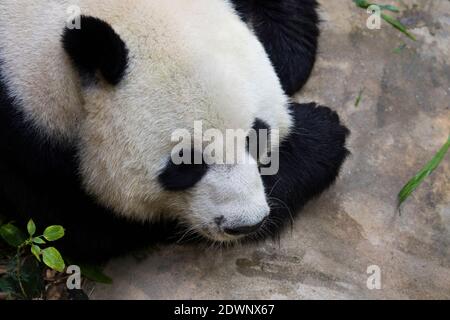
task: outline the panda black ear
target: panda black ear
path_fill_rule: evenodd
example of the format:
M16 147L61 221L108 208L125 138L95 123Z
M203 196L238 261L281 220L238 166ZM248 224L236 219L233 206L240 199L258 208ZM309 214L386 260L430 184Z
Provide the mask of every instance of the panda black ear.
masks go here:
M66 28L64 31L62 41L64 48L80 72L94 76L96 71L100 71L105 80L114 85L119 83L123 77L127 68L128 56L128 50L125 44L120 37L112 28L109 24L97 18L86 16L81 16L81 29L72 29Z

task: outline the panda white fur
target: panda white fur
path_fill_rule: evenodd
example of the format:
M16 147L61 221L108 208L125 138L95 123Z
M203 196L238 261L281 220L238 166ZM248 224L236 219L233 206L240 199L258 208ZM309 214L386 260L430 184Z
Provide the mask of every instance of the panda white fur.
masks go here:
M22 218L32 217L40 224L62 224L67 230L64 245L65 251L81 259L102 259L153 241L178 239L188 231L218 243L274 236L308 200L328 187L335 179L348 152L344 145L348 130L340 124L338 116L327 107L293 104L288 97L303 86L314 64L318 35L315 0L254 1L198 0L50 0L3 0L0 4L0 187L0 212ZM280 168L276 175L260 176L258 160L236 165L176 165L170 160L176 143L171 138L174 131L181 128L193 131L195 121L202 121L204 129L215 129L223 132L229 129L279 131L280 145L274 140L270 148L280 154ZM68 8L75 5L81 8L81 29L67 29Z

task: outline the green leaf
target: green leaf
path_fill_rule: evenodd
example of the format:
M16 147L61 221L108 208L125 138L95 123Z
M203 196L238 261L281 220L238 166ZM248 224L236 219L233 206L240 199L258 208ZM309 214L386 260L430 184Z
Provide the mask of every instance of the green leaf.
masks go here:
M36 257L38 261L41 261L40 254L41 254L41 250L39 246L35 245L32 245L31 248L31 253Z
M23 244L26 240L26 238L24 234L15 226L9 223L9 224L2 225L0 228L0 236L10 245L17 248L18 247Z
M65 268L65 264L63 259L61 255L57 249L53 247L52 247L47 248L42 250L43 262L50 268L59 272L63 272Z
M90 280L100 283L107 284L112 284L112 280L109 276L105 275L101 269L100 267L89 265L80 265L81 272L83 276Z
M405 201L430 174L437 168L444 158L450 148L450 135L447 141L441 149L437 153L432 160L425 165L403 188L398 195L398 209Z
M414 35L412 35L402 23L393 17L383 13L381 13L381 18L403 33L411 39L415 41L416 41L416 39ZM369 2L365 0L353 0L353 1L357 6L361 8L366 9L373 5L379 6L378 7L382 10L387 10L393 12L400 12L400 11L397 6L389 5L381 5L374 3Z
M37 244L46 244L46 242L40 238L38 237L36 237L32 239L33 242Z
M394 53L399 54L408 46L404 43L402 44L398 47L393 50Z
M55 241L63 237L65 233L64 227L56 225L54 226L50 226L45 229L44 234L43 234L45 239L49 241Z
M361 8L366 9L371 6L374 5L378 6L382 10L387 10L393 12L400 12L399 8L393 5L382 5L374 3L369 2L365 0L353 0L353 1L357 6Z
M369 7L372 4L365 0L353 0L354 3L358 6L365 9Z
M365 90L365 88L364 88L360 90L357 98L355 102L355 107L358 107L360 103L362 100L363 94Z
M27 225L27 230L29 234L31 237L35 234L36 230L36 226L33 220L31 219L30 219Z
M382 9L380 10L387 10L393 12L398 12L396 13L400 12L399 8L393 5L380 5L378 6Z
M402 23L391 16L387 15L388 14L381 13L381 17L387 22L397 29L403 33L411 39L415 41L417 40L414 35L411 34Z

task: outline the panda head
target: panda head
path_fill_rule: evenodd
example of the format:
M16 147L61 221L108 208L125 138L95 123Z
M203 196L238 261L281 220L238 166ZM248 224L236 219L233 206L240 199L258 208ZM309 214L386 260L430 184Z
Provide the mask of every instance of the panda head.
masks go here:
M181 14L158 2L156 17L151 9L145 8L124 13L119 17L106 11L98 17L93 14L81 16L81 29L64 29L62 42L65 53L80 77L82 98L84 102L84 115L79 127L78 144L81 177L85 190L101 203L118 214L131 219L150 222L159 219L176 219L187 225L189 229L215 241L233 241L257 230L265 220L270 210L256 160L249 156L243 164L220 164L205 160L200 164L174 164L173 155L180 154L180 141L173 141L174 132L182 130L191 134L192 140L182 142L190 157L199 153L203 154L205 142L194 133L196 123L201 122L203 131L213 129L223 133L227 130L243 130L248 133L260 116L266 115L266 125L287 131L290 119L286 107L287 101L268 58L261 45L228 5L209 0L218 8L209 11L207 19L191 8L179 8L185 19L181 24Z

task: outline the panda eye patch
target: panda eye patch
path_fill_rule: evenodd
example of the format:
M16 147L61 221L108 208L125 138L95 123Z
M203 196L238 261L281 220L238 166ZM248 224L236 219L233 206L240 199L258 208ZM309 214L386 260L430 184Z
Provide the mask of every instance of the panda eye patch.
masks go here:
M191 151L190 160L192 160L187 163L176 164L169 158L167 165L159 175L158 178L159 182L165 190L170 191L183 191L193 187L200 181L207 172L209 166L202 160L200 164L196 164L194 161L196 153L196 151ZM179 155L183 157L182 150Z
M268 149L269 145L269 137L271 128L269 124L262 120L257 117L254 122L252 127L253 135L249 135L246 140L246 146L247 152L249 152L254 159L259 160L261 153ZM267 135L263 142L260 138L262 133Z

